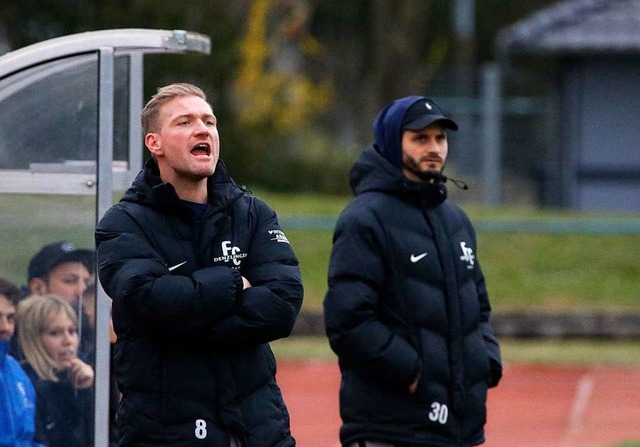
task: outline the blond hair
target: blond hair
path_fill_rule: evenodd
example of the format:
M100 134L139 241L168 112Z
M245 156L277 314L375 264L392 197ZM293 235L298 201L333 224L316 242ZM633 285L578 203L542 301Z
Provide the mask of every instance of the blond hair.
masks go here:
M18 329L18 341L26 359L40 379L57 382L59 380L56 374L57 370L56 362L46 351L43 341L43 335L49 328L53 319L61 313L69 318L77 326L77 317L73 308L61 298L55 295L49 294L40 296L34 295L28 297L18 303L16 315Z
M141 118L143 131L143 135L150 133L157 133L159 130L159 120L161 109L165 104L176 97L189 96L196 96L207 102L206 94L198 87L187 83L176 83L158 88L157 92L147 103L144 107L141 113Z

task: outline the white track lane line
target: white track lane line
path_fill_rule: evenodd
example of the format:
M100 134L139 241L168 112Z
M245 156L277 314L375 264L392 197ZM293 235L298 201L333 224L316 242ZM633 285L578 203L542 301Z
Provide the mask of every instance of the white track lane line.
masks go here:
M588 372L581 377L577 385L569 420L564 445L570 447L572 438L582 430L584 422L584 415L590 401L594 384L593 376Z

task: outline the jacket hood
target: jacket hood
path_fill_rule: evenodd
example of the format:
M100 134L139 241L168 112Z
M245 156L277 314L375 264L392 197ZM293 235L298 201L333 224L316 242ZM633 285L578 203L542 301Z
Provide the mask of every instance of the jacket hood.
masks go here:
M376 150L374 146L370 146L363 151L352 167L350 173L350 185L355 195L375 191L422 201L426 201L428 205L435 206L445 201L447 197L447 189L444 183L444 176L433 183L411 181L405 177L401 170L393 166Z
M154 159L149 159L145 164L144 168L136 177L131 186L125 193L120 201L142 204L161 211L172 214L181 214L190 216L192 212L179 198L172 184L162 181L157 163ZM216 166L214 174L207 179L208 203L216 210L227 207L245 194L245 190L237 185L229 175L226 167L220 159Z
M402 121L408 109L417 102L426 98L419 96L408 96L394 101L385 107L378 115L375 120L373 125L375 138L374 148L393 166L399 169L402 165Z

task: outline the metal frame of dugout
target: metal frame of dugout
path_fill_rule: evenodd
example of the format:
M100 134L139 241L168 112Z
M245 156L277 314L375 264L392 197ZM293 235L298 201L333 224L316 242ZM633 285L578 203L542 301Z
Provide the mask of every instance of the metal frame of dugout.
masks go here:
M142 166L142 132L139 116L143 103L143 55L155 53L175 54L186 53L209 54L211 46L209 36L182 30L116 29L82 33L51 39L7 53L0 57L0 109L5 100L34 80L34 75L25 76L25 72L36 73L39 78L56 76L65 70L73 71L76 61L72 56L88 56L97 62L97 94L93 121L97 128L97 160L69 160L62 163L32 163L25 169L0 169L0 193L13 194L43 194L96 195L96 222L113 203L113 191L125 189ZM108 446L108 424L110 353L109 339L110 309L109 298L98 284L96 292L96 337L94 447ZM128 79L124 80L128 91L128 127L126 160L114 160L114 87L118 74L115 69L116 58L127 58ZM64 86L72 90L74 85Z

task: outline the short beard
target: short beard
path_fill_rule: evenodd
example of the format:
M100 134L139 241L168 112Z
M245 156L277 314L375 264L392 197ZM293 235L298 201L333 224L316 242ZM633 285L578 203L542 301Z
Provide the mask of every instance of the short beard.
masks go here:
M442 171L444 168L444 164L442 169L438 170L428 170L426 171L420 170L419 165L413 158L406 157L403 161L403 167L415 175L422 180L429 183L434 183L442 179Z

